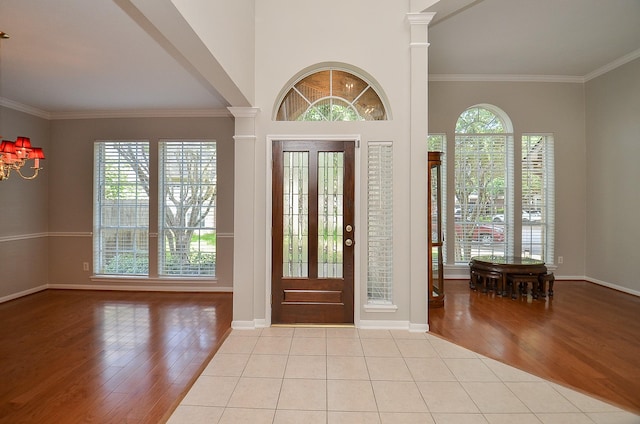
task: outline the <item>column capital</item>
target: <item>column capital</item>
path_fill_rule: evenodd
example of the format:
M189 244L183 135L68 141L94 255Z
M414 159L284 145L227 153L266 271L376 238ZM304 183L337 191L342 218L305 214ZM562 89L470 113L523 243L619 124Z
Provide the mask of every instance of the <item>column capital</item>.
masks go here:
M235 118L255 118L260 109L256 107L228 107L228 109Z
M435 12L412 12L406 14L408 20L411 25L428 25L436 14Z

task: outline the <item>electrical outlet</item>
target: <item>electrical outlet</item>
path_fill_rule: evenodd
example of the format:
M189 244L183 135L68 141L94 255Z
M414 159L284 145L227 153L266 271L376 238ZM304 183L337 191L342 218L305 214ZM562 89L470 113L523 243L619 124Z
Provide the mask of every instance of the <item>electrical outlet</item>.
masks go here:
M87 262L83 262L83 271L89 271L89 263Z
M558 256L558 264L563 264L563 256Z

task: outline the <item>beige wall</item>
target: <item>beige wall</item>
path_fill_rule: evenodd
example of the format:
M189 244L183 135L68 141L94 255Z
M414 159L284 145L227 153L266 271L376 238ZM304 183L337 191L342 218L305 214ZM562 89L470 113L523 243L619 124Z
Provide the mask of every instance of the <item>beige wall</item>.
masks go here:
M429 133L446 133L449 151L454 152L454 128L459 115L468 107L483 103L495 105L508 114L513 124L516 141L523 133L536 132L554 134L556 169L556 256L564 256L564 263L557 266L556 275L583 278L585 270L585 258L586 192L585 187L586 165L585 126L583 84L569 83L476 82L431 82L429 92ZM454 192L453 179L449 177L449 194ZM453 169L453 155L448 154L449 169ZM453 229L449 229L448 240L454 239ZM449 222L453 222L453 210L449 210ZM452 250L448 257L454 257ZM453 205L452 197L448 202Z
M9 180L0 181L0 302L46 287L48 280L48 245L47 241L49 201L48 188L50 180L48 159L41 163L45 169L37 179L28 181L22 179L13 172ZM49 121L32 115L5 108L0 111L0 127L3 139L15 140L17 136L26 136L30 138L33 145L42 147L47 158L51 152ZM30 175L28 170L24 175Z
M217 282L197 283L180 283L180 287L210 289L232 286L233 214L233 118L125 118L121 119L84 119L51 121L52 148L48 158L49 172L49 195L51 200L49 210L50 252L49 283L55 287L64 287L101 285L153 287L171 288L166 283L155 280L140 283L109 281L91 281L91 273L83 271L82 262L92 264L93 150L95 140L145 139L151 141L152 151L156 149L158 140L166 138L185 139L213 139L217 141L218 157L218 208L217 223L218 239ZM157 232L157 213L150 216L151 232ZM152 170L152 174L157 174L157 170Z
M640 282L635 265L639 255L637 251L640 241L640 190L638 186L640 178L640 102L640 58L586 83L587 149L586 178L587 202L586 275L596 281L616 287L621 287L640 296Z
M364 0L343 1L335 0L325 1L321 8L312 3L292 0L276 0L256 3L256 106L260 108L256 121L257 133L256 151L257 221L256 227L257 243L260 249L255 256L259 262L255 279L256 294L251 317L270 320L266 299L270 298L269 249L267 232L271 203L269 187L269 137L317 137L341 135L357 136L362 142L355 155L362 160L356 188L361 199L356 211L359 219L356 223L356 250L358 267L356 273L356 320L414 323L426 322L426 306L414 308L418 318L411 316L412 281L410 256L411 230L411 165L410 83L411 79L410 46L410 26L407 19L408 4L400 2L372 2ZM307 68L321 63L339 63L370 76L388 97L391 117L388 121L366 122L275 122L273 118L280 93L294 77ZM366 146L368 141L393 141L394 147L394 302L399 308L395 313L366 311L363 306L367 303L366 292L366 209ZM425 271L419 284L424 292L426 277ZM424 256L426 262L426 227L424 233ZM327 31L326 22L332 22L332 30ZM371 28L385 28L379 32ZM422 188L426 194L426 183Z
M214 1L210 0L171 0L193 29L220 63L226 72L249 101L253 103L255 88L255 33L254 0Z

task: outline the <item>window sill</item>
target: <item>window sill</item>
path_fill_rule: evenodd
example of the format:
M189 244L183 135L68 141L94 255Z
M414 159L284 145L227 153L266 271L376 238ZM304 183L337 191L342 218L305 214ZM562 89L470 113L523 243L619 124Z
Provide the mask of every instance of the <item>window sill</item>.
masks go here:
M141 275L110 275L98 274L90 276L90 281L98 283L127 283L125 282L142 283L140 282L155 284L171 284L188 282L205 283L217 283L217 279L213 277L152 277Z
M389 304L391 305L375 304L365 304L364 307L365 312L376 312L391 313L395 313L398 309L397 305Z

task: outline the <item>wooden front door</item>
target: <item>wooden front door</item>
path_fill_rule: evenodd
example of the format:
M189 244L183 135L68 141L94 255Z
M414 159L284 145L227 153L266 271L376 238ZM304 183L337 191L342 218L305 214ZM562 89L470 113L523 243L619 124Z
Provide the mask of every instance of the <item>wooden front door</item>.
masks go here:
M354 141L275 141L273 145L272 258L272 323L277 324L309 323L320 324L354 323Z

